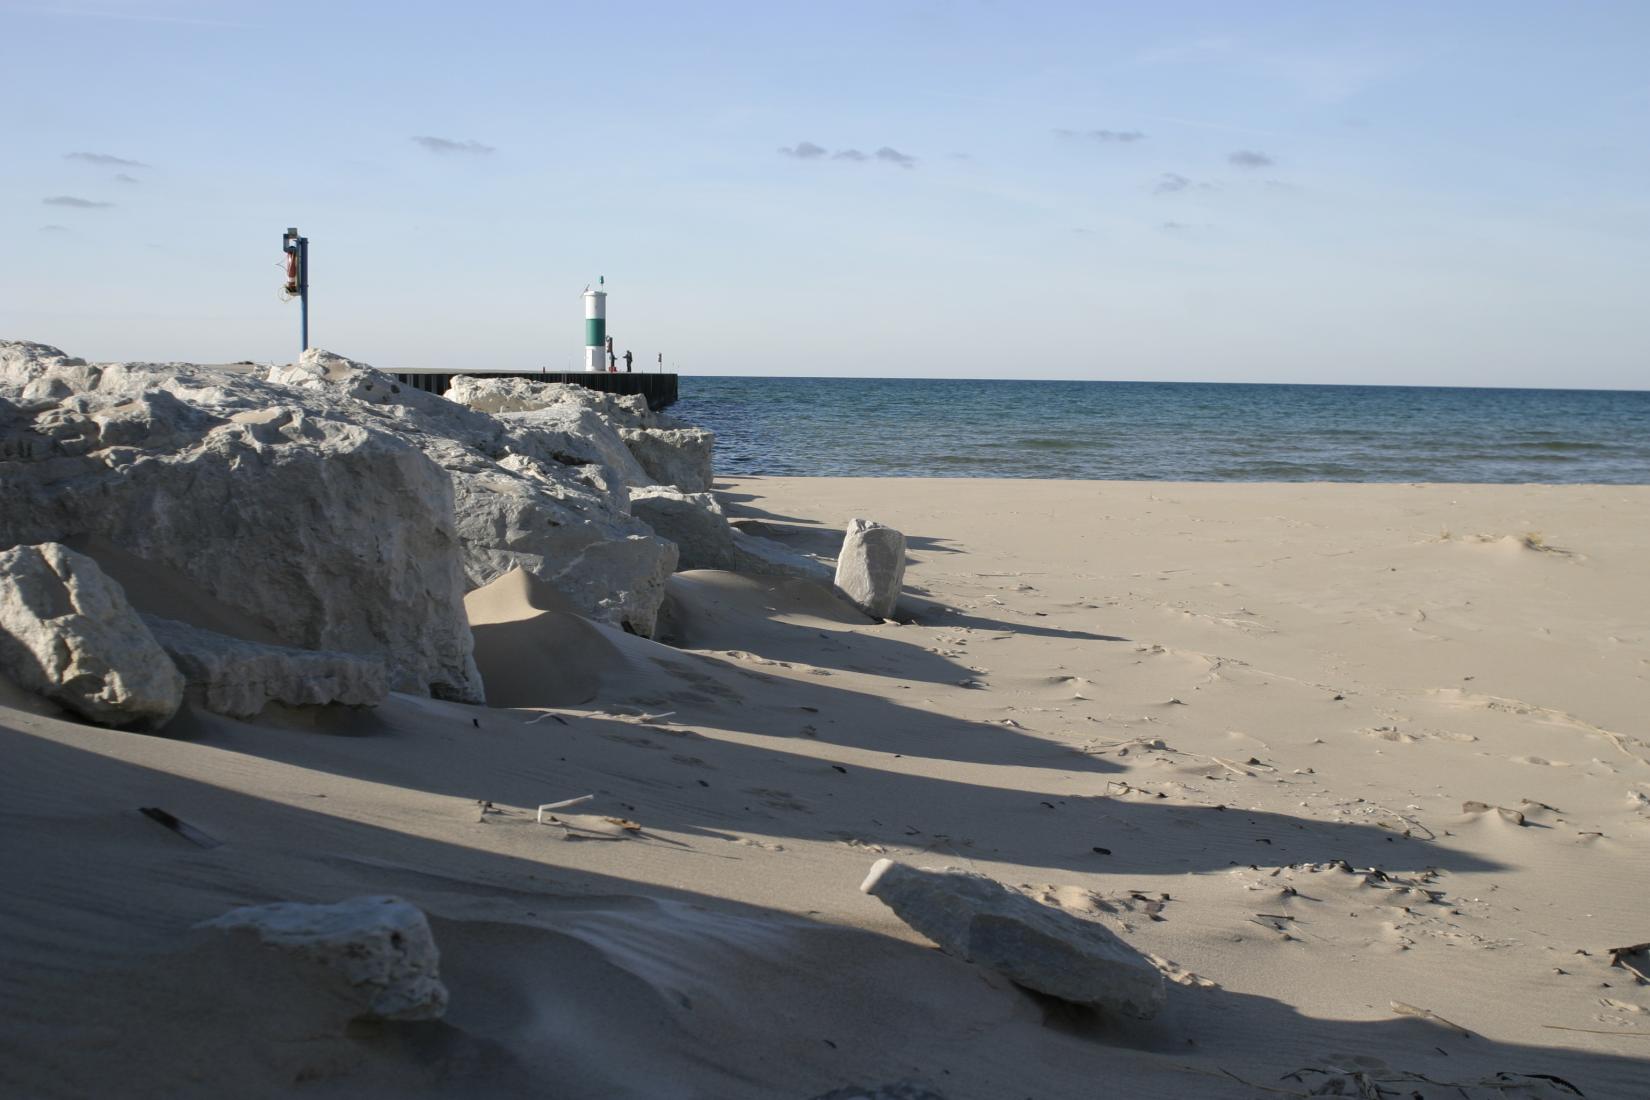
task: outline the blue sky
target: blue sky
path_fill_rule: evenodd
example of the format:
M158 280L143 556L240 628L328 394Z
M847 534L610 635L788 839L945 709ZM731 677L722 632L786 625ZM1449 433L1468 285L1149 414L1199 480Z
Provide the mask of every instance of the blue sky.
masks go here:
M1015 4L991 2L548 4L203 3L196 0L0 1L8 74L0 115L6 153L0 179L0 335L45 341L90 358L289 359L297 347L297 305L278 301L281 230L295 224L313 240L312 343L384 366L575 369L583 335L578 293L600 274L609 280L609 330L642 361L707 374L910 375L1647 388L1650 375L1650 4Z

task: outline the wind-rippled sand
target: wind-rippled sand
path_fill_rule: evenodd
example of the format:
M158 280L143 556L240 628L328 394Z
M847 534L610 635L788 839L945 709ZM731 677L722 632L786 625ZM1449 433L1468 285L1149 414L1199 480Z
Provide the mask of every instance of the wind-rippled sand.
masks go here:
M277 715L250 724L194 715L166 739L86 727L11 692L0 698L0 991L0 1093L19 1096L313 1096L812 1097L845 1085L919 1079L950 1098L1150 1096L1248 1097L1309 1088L1289 1072L1335 1064L1433 1096L1502 1072L1559 1077L1592 1098L1650 1095L1650 990L1607 951L1650 939L1650 487L1195 484L882 479L737 479L718 483L726 506L794 548L830 555L852 515L897 526L910 542L905 624L873 623L809 584L697 571L673 579L665 645L588 624L520 575L470 597L483 673L515 709L482 709L399 695L373 714ZM452 1002L446 1020L325 1036L307 1028L302 992L211 971L191 944L189 925L242 904L380 893L402 895L430 913ZM857 887L873 860L970 867L1111 926L1170 974L1170 1007L1152 1022L1115 1022L1065 1010L935 949ZM198 848L135 812L159 805L224 842ZM535 823L535 805L594 793L566 828Z

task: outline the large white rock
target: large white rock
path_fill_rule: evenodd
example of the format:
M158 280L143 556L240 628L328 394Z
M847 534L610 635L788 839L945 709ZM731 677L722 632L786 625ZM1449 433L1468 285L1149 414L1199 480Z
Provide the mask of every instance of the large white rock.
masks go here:
M95 722L106 725L159 727L172 718L181 703L185 681L115 582L92 559L53 542L0 551L0 670L17 684Z
M668 486L647 486L630 492L630 512L646 523L659 535L676 544L679 551L678 570L701 569L734 570L738 564L734 546L734 533L721 506L710 493L684 493Z
M686 492L705 492L712 487L715 434L707 429L682 426L650 428L622 428L620 433L626 445L652 480L675 487Z
M893 615L901 589L905 570L906 540L901 532L870 520L854 517L847 526L837 563L834 584L847 599L873 618L885 619Z
M220 932L235 940L288 954L305 974L326 985L349 1003L358 1018L390 1020L426 1020L443 1016L449 995L439 976L439 954L423 911L397 897L367 896L324 905L287 902L236 909L196 926Z
M285 645L381 655L387 661L394 688L472 701L483 698L462 607L463 573L453 515L452 479L415 445L396 419L346 396L274 385L244 373L188 365L86 364L37 345L0 345L0 411L0 430L21 444L0 449L13 458L5 466L6 501L0 512L0 545L95 537L189 580Z
M271 377L326 396L342 395L366 404L446 471L453 483L455 518L467 588L476 589L519 567L550 583L587 616L651 636L664 594L664 581L676 567L676 548L626 511L627 487L649 481L598 415L602 408L579 399L584 387L537 383L522 379L478 379L488 385L522 383L504 390L524 396L482 404L531 415L500 417L399 383L370 366L313 349L295 366L276 369ZM565 398L535 402L532 395L545 391L565 392ZM449 394L466 392L459 378Z
M1165 982L1158 968L1103 925L1042 904L987 877L959 869L928 870L884 859L876 862L860 889L886 903L902 920L953 955L1000 972L1020 985L1077 1004L1088 1005L1143 1019L1152 1018L1165 1003Z
M334 704L366 706L381 704L388 692L388 671L382 659L343 652L305 650L238 639L176 621L145 615L144 620L155 638L183 674L189 690L207 710L240 718L254 718L271 702L294 706Z

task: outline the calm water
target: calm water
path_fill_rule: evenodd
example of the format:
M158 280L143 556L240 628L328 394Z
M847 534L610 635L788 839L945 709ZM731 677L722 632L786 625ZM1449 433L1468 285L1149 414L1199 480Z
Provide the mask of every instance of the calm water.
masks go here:
M717 431L717 472L730 474L1283 481L1571 482L1650 483L1650 391L1585 391L1385 387L977 380L683 377L674 414Z

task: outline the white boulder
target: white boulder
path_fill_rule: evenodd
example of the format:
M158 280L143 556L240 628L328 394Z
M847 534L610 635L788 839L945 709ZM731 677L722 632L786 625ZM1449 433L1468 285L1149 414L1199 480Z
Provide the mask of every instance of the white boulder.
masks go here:
M239 718L255 718L269 702L293 706L336 704L367 706L381 704L388 692L388 671L382 659L343 652L306 650L242 640L172 620L146 615L143 619L157 641L183 674L189 691L207 710Z
M327 985L341 999L347 1002L356 1018L388 1020L425 1020L441 1018L447 1007L448 993L439 976L439 953L424 913L400 898L368 895L331 904L284 902L233 910L196 927L225 934L232 941L288 954L304 974Z
M1073 1003L1092 1006L1143 1019L1152 1018L1165 1004L1165 981L1159 969L1102 924L1042 904L987 877L959 869L927 870L884 859L876 861L860 889L886 903L903 921L953 955L1000 972L1018 984Z
M870 520L854 517L847 526L835 573L834 584L849 601L874 618L885 619L893 615L902 586L905 568L906 540L901 532Z
M127 600L121 586L103 573L94 560L54 542L0 550L0 670L20 687L46 697L89 720L106 725L159 727L171 719L181 703L185 680Z
M94 536L180 576L249 618L283 644L382 655L391 666L394 688L476 702L482 696L462 607L463 583L449 477L393 426L357 401L334 400L218 368L124 365L87 366L29 351L0 361L0 392L26 419L12 428L35 439L25 457L7 464L5 508L0 508L0 546Z
M701 569L734 570L738 564L734 546L734 533L721 506L710 493L685 493L667 486L647 486L630 492L630 513L646 523L659 535L676 544L679 551L678 570Z
M624 428L620 431L623 441L652 480L675 487L686 492L705 492L712 487L715 434L707 429L682 426L650 428Z

